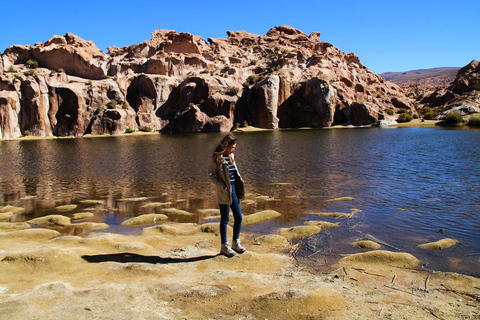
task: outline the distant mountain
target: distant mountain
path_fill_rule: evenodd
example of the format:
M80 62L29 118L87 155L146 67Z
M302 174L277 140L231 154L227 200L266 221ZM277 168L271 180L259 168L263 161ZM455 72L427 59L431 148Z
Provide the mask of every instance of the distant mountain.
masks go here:
M422 69L414 70L403 72L387 72L379 74L382 76L388 81L395 83L403 87L409 86L413 84L418 84L422 85L426 87L444 87L449 85L455 78L459 69L461 69L457 67L439 67L441 68Z

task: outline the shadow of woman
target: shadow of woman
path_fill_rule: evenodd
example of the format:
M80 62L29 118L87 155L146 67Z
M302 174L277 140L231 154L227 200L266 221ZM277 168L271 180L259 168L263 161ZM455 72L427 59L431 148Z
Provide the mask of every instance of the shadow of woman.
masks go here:
M139 263L162 264L183 263L194 262L211 259L221 254L212 255L208 255L195 257L185 258L164 258L156 256L146 256L133 253L119 253L117 254L111 254L89 255L83 255L82 258L83 259L90 263L112 262L125 263Z

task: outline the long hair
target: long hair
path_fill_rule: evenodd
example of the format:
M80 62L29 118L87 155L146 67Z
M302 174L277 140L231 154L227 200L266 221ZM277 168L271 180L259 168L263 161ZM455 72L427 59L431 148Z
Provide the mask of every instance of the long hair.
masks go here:
M226 151L228 147L229 146L233 144L237 141L236 137L231 134L227 134L229 135L224 136L220 143L217 145L212 154L212 160L218 164L220 164L223 160L223 155ZM231 155L229 155L230 163L233 164L233 161Z

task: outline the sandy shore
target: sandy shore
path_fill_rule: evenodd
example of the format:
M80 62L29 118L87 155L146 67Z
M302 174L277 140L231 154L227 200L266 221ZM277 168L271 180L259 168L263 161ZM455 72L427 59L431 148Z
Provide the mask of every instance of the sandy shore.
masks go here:
M5 319L427 319L480 319L480 279L453 273L433 273L416 268L420 262L410 254L376 250L348 256L339 261L329 272L321 273L301 264L294 258L295 246L288 239L288 230L284 230L284 235L275 234L258 237L242 234L242 240L248 251L231 258L218 255L219 241L217 224L196 225L192 224L164 224L145 227L141 235L131 236L107 233L93 233L86 237L64 236L53 230L38 228L27 228L26 224L12 224L8 229L4 223L0 235L0 318Z

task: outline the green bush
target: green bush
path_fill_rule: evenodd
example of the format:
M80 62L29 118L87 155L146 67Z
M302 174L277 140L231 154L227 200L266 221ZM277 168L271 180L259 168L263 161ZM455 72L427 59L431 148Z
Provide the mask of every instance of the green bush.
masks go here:
M480 114L475 114L477 115L473 115L469 118L468 123L469 126L480 127Z
M234 86L229 86L231 87L228 87L225 93L227 95L232 96L236 96L238 94L239 90L239 88Z
M27 59L26 66L32 69L38 68L39 65L37 61L33 59L29 59L28 61Z
M249 64L253 66L257 64L257 60L252 60L249 62L251 63Z
M263 81L265 78L265 76L263 75L255 76L257 75L250 75L247 79L247 83L251 85L256 83L259 82Z
M451 112L447 114L442 119L445 124L454 125L461 124L465 122L465 121L464 117L460 114L455 112Z
M401 123L408 122L412 121L413 120L413 116L410 114L406 112L405 112L401 114L400 115L397 120L397 122Z
M31 69L28 71L24 72L24 75L29 76L35 76L36 72L35 69Z
M132 133L136 130L131 129L133 128L128 127L125 131L125 133Z
M31 132L29 130L25 130L23 133L23 136L31 136Z
M387 108L386 110L385 108L385 113L387 113L389 115L394 115L394 110L391 108Z
M437 118L439 114L438 111L430 107L425 107L418 110L419 112L425 120L433 120Z
M152 129L150 127L146 126L141 126L140 128L139 126L139 131L146 132L152 132Z

